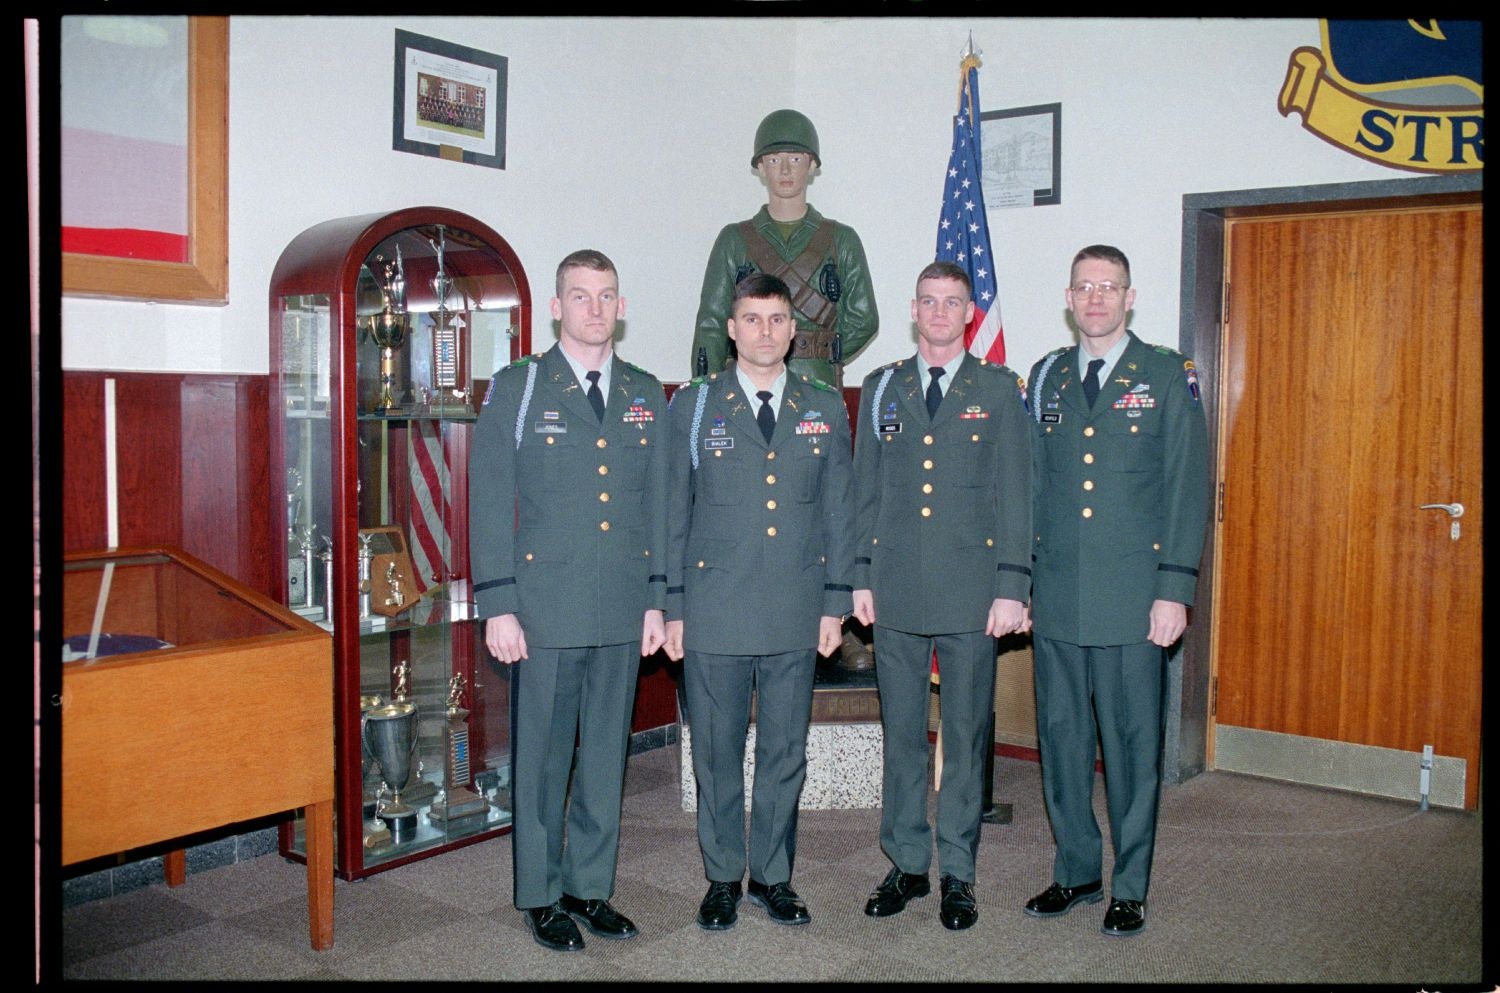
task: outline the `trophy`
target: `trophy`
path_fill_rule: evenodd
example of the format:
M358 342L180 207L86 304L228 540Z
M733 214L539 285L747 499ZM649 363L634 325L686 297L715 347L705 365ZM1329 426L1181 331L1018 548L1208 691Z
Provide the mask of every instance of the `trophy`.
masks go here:
M402 256L398 245L395 262L384 262L379 278L380 311L369 316L367 330L381 350L380 367L380 397L374 408L376 414L391 414L400 412L401 406L397 399L395 353L404 343L409 327ZM382 256L376 255L377 264L384 261Z
M360 544L358 555L359 618L363 619L371 616L371 564L373 556L370 545L374 535L367 532L360 532L358 536Z
M389 832L381 824L370 825L369 820L374 816L381 789L381 780L380 771L362 734L361 738L362 764L362 799L363 813L367 823L367 836L373 826L383 832L388 840ZM368 694L360 696L361 718L362 728L369 713L382 705L384 701L379 694Z
M437 270L432 282L438 303L435 324L432 334L432 390L426 402L441 411L451 408L467 412L469 408L468 372L463 335L465 324L461 314L450 315L447 305L448 296L454 284L445 267L446 232L444 225L437 225L437 241L428 239L436 254Z
M470 780L469 745L469 734L466 722L469 711L463 707L464 677L456 673L449 682L446 714L447 720L445 729L447 741L445 779L446 786L442 801L433 803L429 811L429 819L440 824L488 811L487 801L467 788Z
M393 844L414 839L417 825L417 812L404 801L402 795L412 774L412 762L417 745L418 722L416 705L406 698L408 664L403 662L396 668L397 686L393 699L362 714L361 738L379 768L383 791L391 794L388 802L383 798L377 803L376 816L388 828Z

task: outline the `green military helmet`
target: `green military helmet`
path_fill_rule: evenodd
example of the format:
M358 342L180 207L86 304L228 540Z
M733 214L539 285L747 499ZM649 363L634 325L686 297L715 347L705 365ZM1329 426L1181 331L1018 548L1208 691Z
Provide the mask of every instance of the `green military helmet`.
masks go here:
M770 152L786 150L799 150L811 154L817 165L821 166L817 132L811 120L800 112L790 109L780 109L768 114L761 122L756 131L751 166L756 167L762 155Z

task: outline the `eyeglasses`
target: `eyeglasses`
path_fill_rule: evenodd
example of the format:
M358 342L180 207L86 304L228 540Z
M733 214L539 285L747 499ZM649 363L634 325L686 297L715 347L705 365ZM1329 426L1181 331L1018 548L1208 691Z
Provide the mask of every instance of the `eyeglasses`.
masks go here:
M1070 291L1075 297L1090 298L1097 292L1106 300L1112 300L1118 297L1129 286L1124 286L1110 282L1084 282L1070 287Z

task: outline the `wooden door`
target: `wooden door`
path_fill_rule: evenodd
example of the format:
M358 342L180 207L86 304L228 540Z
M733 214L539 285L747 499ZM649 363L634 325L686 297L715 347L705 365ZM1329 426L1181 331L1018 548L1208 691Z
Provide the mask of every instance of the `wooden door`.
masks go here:
M1214 643L1218 724L1417 752L1430 742L1437 754L1466 760L1465 807L1478 802L1481 691L1483 342L1482 209L1468 206L1233 220L1227 229L1228 300L1221 377L1220 513ZM1454 522L1445 510L1417 508L1431 503L1463 504L1463 516Z

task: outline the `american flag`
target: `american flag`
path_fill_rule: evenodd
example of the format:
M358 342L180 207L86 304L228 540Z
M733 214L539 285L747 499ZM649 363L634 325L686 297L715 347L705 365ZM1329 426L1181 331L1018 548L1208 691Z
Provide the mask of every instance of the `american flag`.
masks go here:
M424 592L436 584L447 580L451 571L451 539L448 528L449 508L444 495L449 492L450 474L440 421L414 418L409 423L408 467L411 487L410 530L411 555L419 591Z
M975 314L964 336L969 352L998 364L1005 360L1003 329L980 174L978 56L970 53L962 61L958 112L954 119L953 138L937 232L935 260L953 262L965 268L971 281Z

